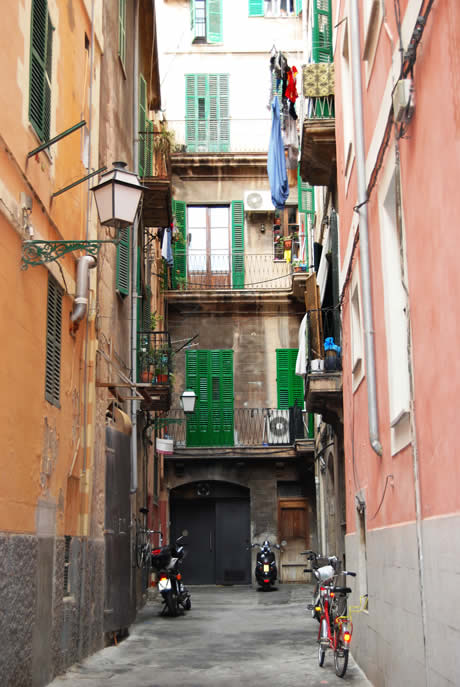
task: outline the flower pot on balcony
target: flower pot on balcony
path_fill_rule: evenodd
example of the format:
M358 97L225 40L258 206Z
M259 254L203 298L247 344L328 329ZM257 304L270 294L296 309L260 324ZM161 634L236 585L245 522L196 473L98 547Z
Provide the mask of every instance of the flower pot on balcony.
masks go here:
M153 372L149 370L143 370L141 374L141 381L144 383L152 383L153 377Z
M157 377L157 383L166 383L168 380L168 375L166 374L158 374Z
M284 247L286 250L290 250L292 245L292 240L290 239L286 239L284 242Z

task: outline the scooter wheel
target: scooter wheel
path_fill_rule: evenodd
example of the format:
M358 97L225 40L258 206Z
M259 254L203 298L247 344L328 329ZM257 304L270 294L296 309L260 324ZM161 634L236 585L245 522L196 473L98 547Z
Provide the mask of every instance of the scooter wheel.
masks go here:
M191 599L189 598L187 598L184 604L184 609L186 610L190 610L191 608Z

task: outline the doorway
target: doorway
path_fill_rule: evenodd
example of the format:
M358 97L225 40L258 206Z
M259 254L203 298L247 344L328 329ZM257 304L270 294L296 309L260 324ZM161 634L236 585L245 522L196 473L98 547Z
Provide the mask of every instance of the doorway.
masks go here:
M181 535L185 529L188 533L185 542L187 553L182 565L184 578L188 584L204 585L209 584L225 585L240 584L250 584L250 552L247 548L250 537L250 523L249 490L230 483L209 481L189 484L172 490L170 506L171 518L171 541Z
M308 502L307 498L290 498L286 499L279 499L278 506L279 542L284 540L288 543L283 547L283 551L281 555L281 582L286 583L306 583L306 577L303 571L306 565L306 558L299 553L309 547Z

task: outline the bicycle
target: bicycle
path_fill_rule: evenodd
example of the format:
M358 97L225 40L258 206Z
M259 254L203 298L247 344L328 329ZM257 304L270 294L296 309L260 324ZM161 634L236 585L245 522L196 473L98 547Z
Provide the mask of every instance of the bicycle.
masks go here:
M314 609L319 615L318 646L318 663L321 668L324 664L326 649L331 649L334 653L334 662L336 675L341 678L345 675L348 665L349 649L352 637L353 627L350 616L345 614L347 597L352 591L350 587L339 586L335 584L338 574L337 565L333 565L330 578L322 581L319 588L319 602ZM341 574L355 577L356 573L343 570ZM305 572L313 572L315 571L306 569Z
M139 568L150 567L151 561L151 550L152 552L151 537L154 534L160 534L160 547L161 545L162 535L161 531L152 530L139 525L139 522L136 518L135 552L136 566ZM140 508L139 512L143 514L144 518L144 526L148 510L145 508Z

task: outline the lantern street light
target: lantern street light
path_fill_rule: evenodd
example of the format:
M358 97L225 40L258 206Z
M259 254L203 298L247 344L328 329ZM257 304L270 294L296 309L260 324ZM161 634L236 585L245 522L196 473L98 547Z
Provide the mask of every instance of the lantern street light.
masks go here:
M192 390L185 390L180 397L181 406L185 414L189 414L194 412L195 408L196 398L197 398L195 392Z
M125 169L126 163L117 161L113 163L113 168L102 175L99 184L91 188L95 197L100 223L105 226L113 226L119 230L133 224L144 187L140 183L136 174Z

